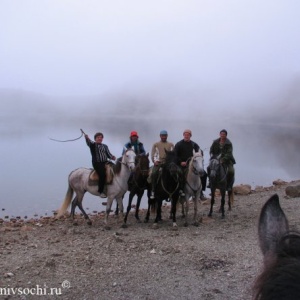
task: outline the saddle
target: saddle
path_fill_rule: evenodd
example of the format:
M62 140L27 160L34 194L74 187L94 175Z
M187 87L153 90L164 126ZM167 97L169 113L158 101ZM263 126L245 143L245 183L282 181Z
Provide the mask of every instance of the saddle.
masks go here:
M113 180L114 175L113 166L115 166L111 163L107 163L105 166L106 174L106 184L111 184ZM99 177L96 171L93 169L90 174L89 176L89 180L93 182L96 181L98 184L99 178Z

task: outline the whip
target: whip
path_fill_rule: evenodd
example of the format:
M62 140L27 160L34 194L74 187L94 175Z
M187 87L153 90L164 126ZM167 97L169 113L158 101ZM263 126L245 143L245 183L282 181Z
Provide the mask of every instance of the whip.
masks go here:
M70 142L78 140L84 135L85 135L84 131L81 129L80 128L81 134L78 138L77 138L65 140L59 140L51 138L49 138L50 140L58 142Z

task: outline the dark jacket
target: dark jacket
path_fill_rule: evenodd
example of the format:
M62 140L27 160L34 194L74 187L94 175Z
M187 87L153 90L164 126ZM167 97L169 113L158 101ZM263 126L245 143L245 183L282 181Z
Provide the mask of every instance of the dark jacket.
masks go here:
M222 147L220 144L220 138L219 138L215 140L214 140L210 148L210 155L217 155L221 154L221 158L225 164L229 165L230 164L234 164L236 163L235 159L233 155L233 146L230 140L229 141L228 137Z
M144 148L143 143L142 143L138 141L135 143L133 143L130 141L123 146L127 149L132 148L134 151L136 155L146 154L146 152ZM122 156L125 152L125 149L123 149Z
M200 150L200 148L198 144L190 140L189 142L185 141L182 139L181 141L177 142L174 149L178 159L179 164L182 162L186 162L189 158L193 157L193 149L195 152L199 152Z
M106 162L108 158L112 159L113 157L113 156L110 152L108 146L105 144L98 144L93 141L89 140L91 139L86 139L86 143L90 150L92 157L92 162Z

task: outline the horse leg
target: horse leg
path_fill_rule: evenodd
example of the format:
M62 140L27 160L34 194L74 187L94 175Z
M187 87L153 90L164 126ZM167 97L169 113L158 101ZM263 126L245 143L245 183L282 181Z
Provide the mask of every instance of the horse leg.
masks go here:
M208 216L211 217L212 217L213 207L215 200L215 189L211 189L211 203L210 210Z
M123 212L124 211L123 204L123 196L119 197L116 198L119 208L120 218L121 219L124 221Z
M143 195L143 191L142 193L138 194L136 206L135 217L138 223L139 223L141 222L139 216L139 209L141 201Z
M108 217L111 211L111 209L112 203L114 199L113 197L109 196L107 200L106 211L105 217L104 219L105 229L110 230L111 228L112 227L108 226Z
M194 203L194 212L193 225L197 227L199 226L198 213L198 205L200 197L200 191L198 194L198 191L193 199Z
M155 218L154 222L154 226L157 226L158 223L161 219L162 202L163 201L162 199L158 199L157 202L156 218Z
M89 217L86 213L85 210L84 210L82 205L83 195L79 195L81 194L77 195L77 199L76 203L80 210L84 216L84 217L87 221L88 226L89 225L92 225L92 222ZM73 202L72 205L73 207ZM75 209L74 210L75 212Z
M71 210L70 215L73 221L74 221L75 214L75 210L77 205L77 196L75 196L72 202L71 206Z
M231 190L232 191L228 191L228 208L229 206L228 210L231 211L232 207L231 207L233 203L233 191Z
M131 191L129 195L127 210L126 209L126 213L124 219L123 229L124 228L128 227L126 225L128 216L131 209L132 200L134 195Z
M173 229L178 229L176 221L176 212L177 206L178 196L174 198L174 195L171 200L172 202L171 209L173 220Z
M185 196L183 205L182 206L184 209L185 207L185 212L183 212L183 217L185 217L185 221L184 226L187 227L188 225L188 220L189 204L189 194L188 196L187 192L185 192Z
M221 192L221 209L222 219L225 218L225 207L224 209L225 205L226 189L222 189Z

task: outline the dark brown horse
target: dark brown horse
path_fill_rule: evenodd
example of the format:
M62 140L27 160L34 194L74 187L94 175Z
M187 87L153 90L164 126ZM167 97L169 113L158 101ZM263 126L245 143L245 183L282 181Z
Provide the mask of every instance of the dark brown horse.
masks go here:
M153 225L157 225L158 222L161 221L161 214L162 204L163 200L171 201L171 217L173 221L173 227L177 227L176 218L176 208L179 196L181 170L178 164L178 160L176 155L174 151L166 151L166 159L164 164L162 165L161 170L155 191L155 195L156 217ZM145 222L149 222L150 210L153 204L150 200L148 203L148 210L146 215Z
M256 281L254 291L254 300L289 300L300 299L300 236L299 232L290 231L287 219L280 205L278 196L276 193L267 201L263 207L260 215L258 231L259 237L260 247L264 256L264 269Z
M221 202L220 211L223 219L225 216L225 199L226 191L228 188L228 177L227 168L221 163L220 158L221 155L217 156L214 156L210 159L209 168L210 169L209 176L211 188L211 203L210 210L208 216L210 217L212 216L214 201L215 203L215 193L216 189L219 189L221 194ZM233 202L233 189L232 191L233 182L231 182L231 185L229 190L228 191L228 201L229 211L231 211L231 205Z
M129 198L128 202L127 211L124 218L124 223L122 227L124 228L128 227L126 226L128 215L131 209L132 201L135 195L137 195L137 200L136 204L135 217L138 222L140 222L139 213L139 209L142 198L146 189L147 191L148 198L150 197L151 189L149 184L147 180L149 175L150 163L149 158L149 154L145 155L140 155L136 156L136 167L134 172L128 183Z

